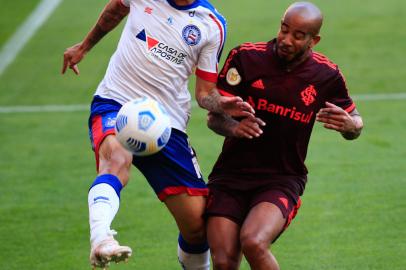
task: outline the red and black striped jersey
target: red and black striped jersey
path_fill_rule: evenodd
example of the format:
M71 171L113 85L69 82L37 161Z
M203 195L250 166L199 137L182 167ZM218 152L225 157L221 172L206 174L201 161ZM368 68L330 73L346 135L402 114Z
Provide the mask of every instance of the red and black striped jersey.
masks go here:
M274 48L275 39L268 42L256 43L245 43L231 50L219 76L217 87L222 95L240 96L254 108L258 117L265 121L267 125L263 128L264 132L259 138L251 139L243 139L227 137L224 142L222 151L209 177L209 184L219 183L225 179L236 188L255 186L258 181L262 182L267 181L283 185L286 179L295 179L294 184L290 183L298 193L302 194L307 178L307 169L304 163L316 113L324 106L326 101L333 103L350 112L356 107L349 96L344 77L336 65L320 53L312 52L310 57L292 70L287 69L285 63L278 58ZM238 183L237 179L244 179L243 183Z

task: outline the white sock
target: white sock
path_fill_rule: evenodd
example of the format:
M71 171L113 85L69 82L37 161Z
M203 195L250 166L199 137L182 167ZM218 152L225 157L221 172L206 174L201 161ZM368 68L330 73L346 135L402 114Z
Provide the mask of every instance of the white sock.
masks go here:
M184 270L210 270L210 251L209 249L202 253L194 254L185 252L178 244L178 258L181 265Z
M88 196L89 213L90 235L90 241L92 246L97 244L104 240L111 235L110 230L111 232L110 226L119 208L120 200L115 190L111 185L104 183L94 185L89 191Z

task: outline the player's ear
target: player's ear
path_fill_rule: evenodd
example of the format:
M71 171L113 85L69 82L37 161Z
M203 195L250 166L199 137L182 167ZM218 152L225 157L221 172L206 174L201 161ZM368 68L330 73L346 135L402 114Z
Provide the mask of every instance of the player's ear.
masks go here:
M312 48L318 44L321 38L321 37L320 35L316 35L312 37L312 42L311 40L310 48Z

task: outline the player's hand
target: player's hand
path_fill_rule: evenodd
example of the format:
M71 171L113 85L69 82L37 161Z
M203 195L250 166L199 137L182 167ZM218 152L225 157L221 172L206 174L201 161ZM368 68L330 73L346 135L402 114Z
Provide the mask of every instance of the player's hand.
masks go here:
M64 55L63 65L61 73L64 75L68 67L77 75L81 74L80 73L78 68L77 65L83 58L86 52L82 49L81 44L82 43L79 43L65 50Z
M255 112L251 105L247 102L243 101L244 100L240 97L236 96L230 97L225 96L221 96L219 102L219 103L225 114L226 114L233 117L254 117Z
M340 107L328 102L325 102L326 107L321 109L316 115L316 121L323 123L325 128L335 130L341 133L351 133L357 130L356 124L350 114Z
M252 139L260 136L263 132L261 128L262 127L266 125L264 121L259 118L252 116L250 116L243 119L236 125L232 128L232 132L234 137L241 138L245 138Z

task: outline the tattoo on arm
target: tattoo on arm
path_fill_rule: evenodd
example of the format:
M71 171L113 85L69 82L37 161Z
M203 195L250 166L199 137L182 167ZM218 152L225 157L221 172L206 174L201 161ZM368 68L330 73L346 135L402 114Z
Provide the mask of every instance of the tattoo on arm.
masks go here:
M355 124L355 126L354 130L347 132L341 133L344 138L348 140L353 140L359 137L361 133L363 126L363 122L361 117L358 111L355 109L354 111L350 113L351 116Z
M209 94L205 96L200 98L198 101L199 105L209 111L212 112L219 114L223 113L223 109L220 106L218 101L221 96L216 89L213 89Z
M108 31L103 30L99 23L99 21L94 27L92 30L91 35L90 33L87 40L89 45L88 47L89 49L91 48L101 40L108 32Z
M103 38L103 37L117 26L129 12L129 8L123 7L117 0L112 0L106 5L104 9L100 15L98 20L96 24L88 34L85 39L83 44L87 51L88 51Z
M234 127L238 125L238 121L235 120L231 117L227 115L211 112L210 111L208 115L208 119L207 123L208 127L218 134L223 136L227 136L229 137L234 135L233 130Z

